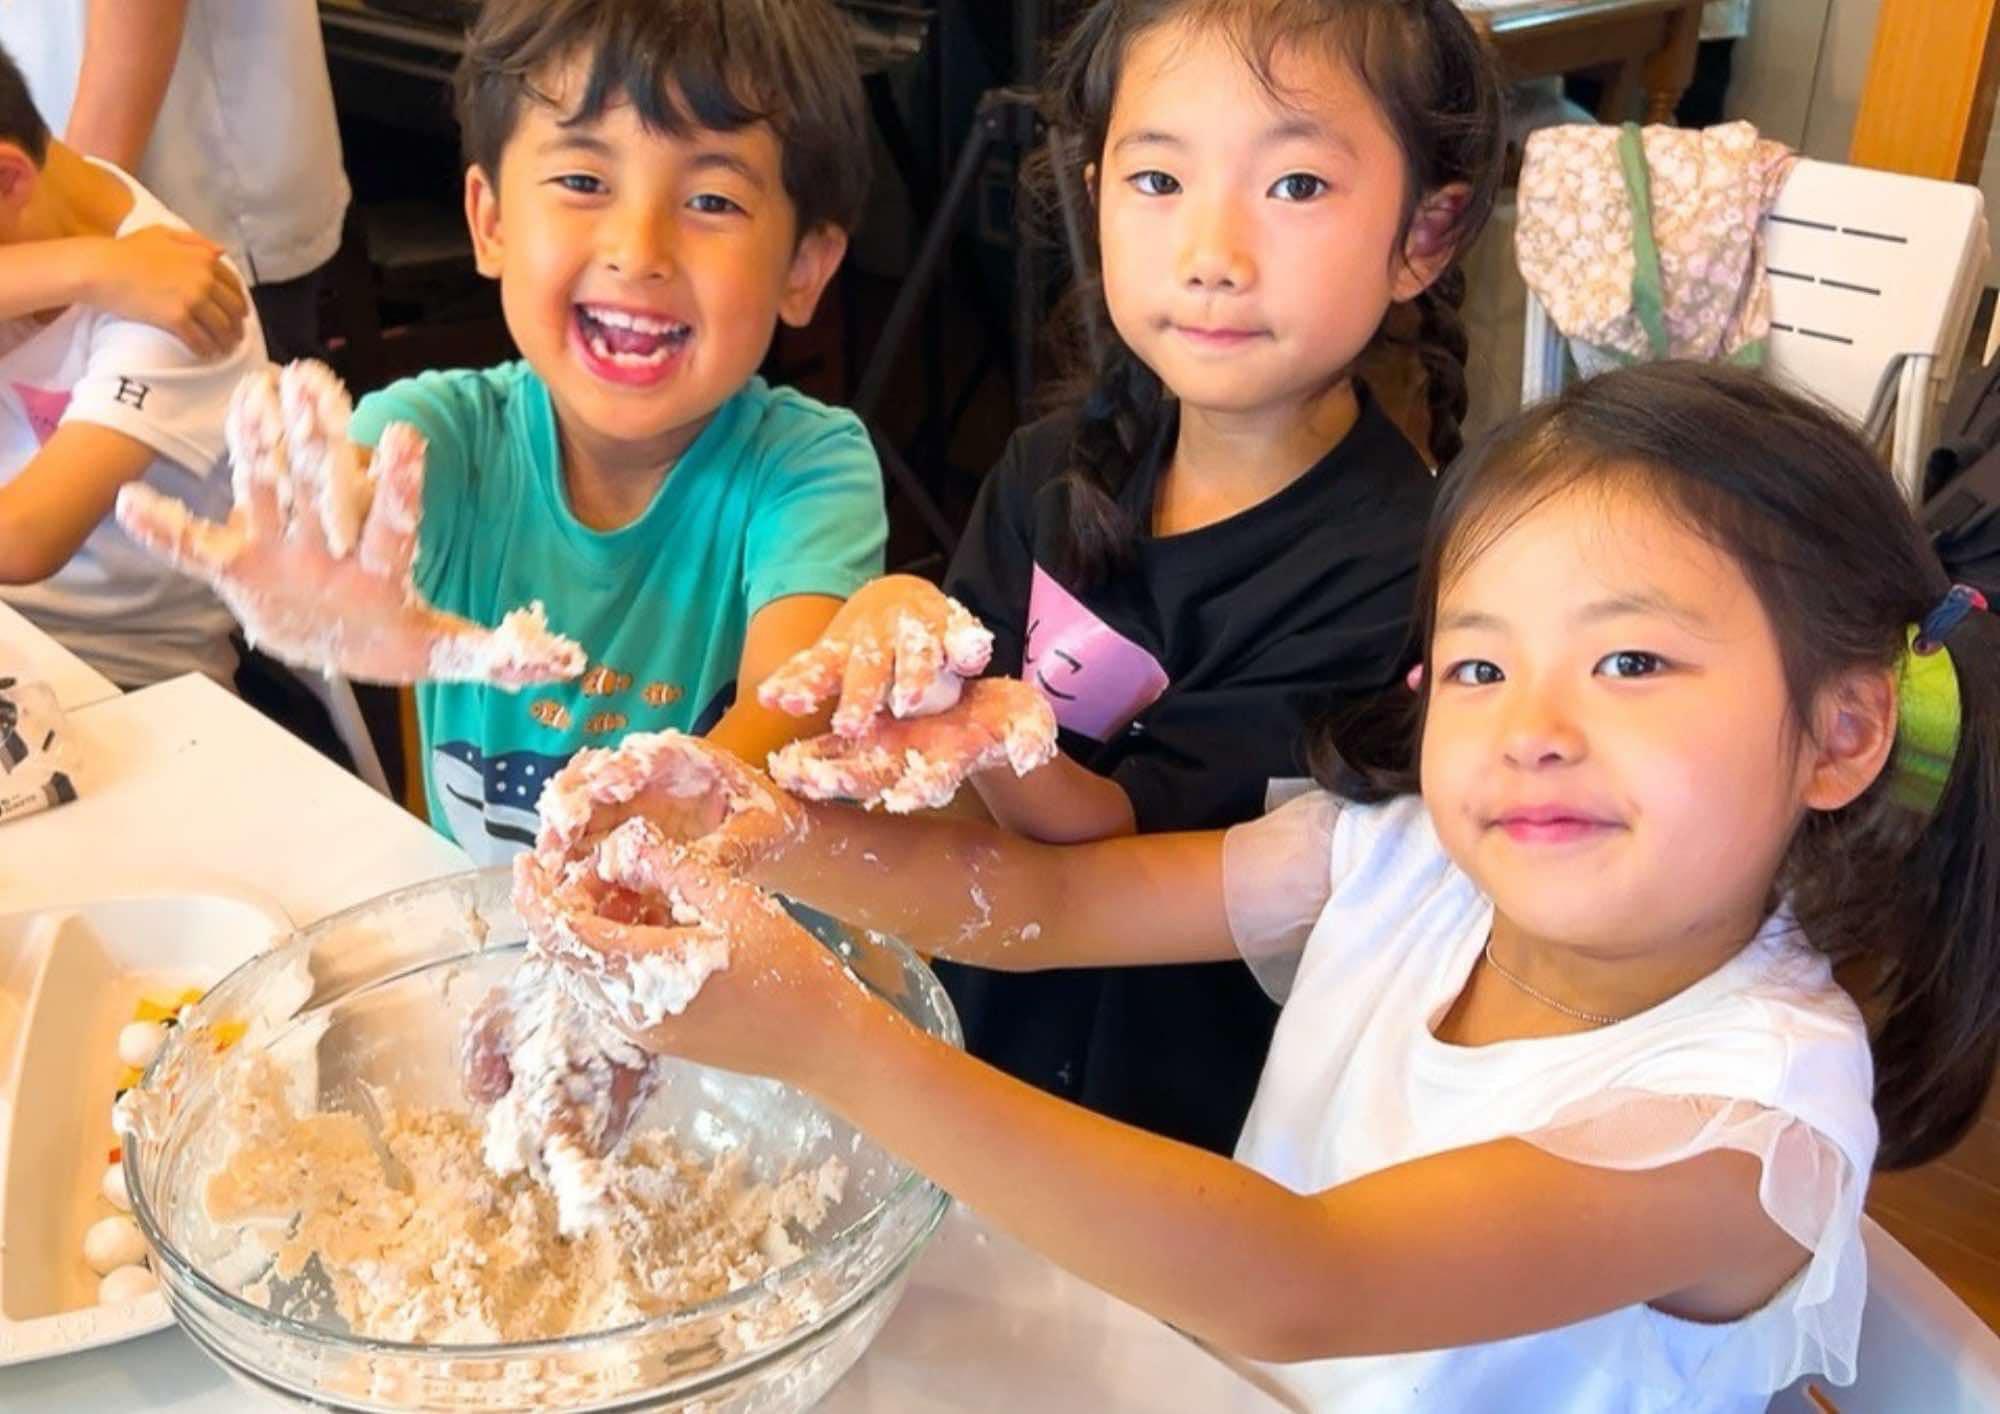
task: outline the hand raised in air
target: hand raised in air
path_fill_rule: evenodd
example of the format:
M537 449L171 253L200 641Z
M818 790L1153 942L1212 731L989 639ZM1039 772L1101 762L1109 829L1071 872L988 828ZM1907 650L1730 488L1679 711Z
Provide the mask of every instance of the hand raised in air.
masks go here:
M336 376L317 362L298 362L282 370L263 369L238 384L225 426L233 467L234 510L223 524L195 518L185 506L139 482L120 489L118 521L138 542L177 567L211 585L240 621L250 642L296 666L373 682L481 681L508 688L572 678L584 671L585 655L576 644L549 631L539 603L514 611L493 629L432 608L411 582L422 501L425 443L412 427L397 423L386 428L372 457L346 440L351 404Z

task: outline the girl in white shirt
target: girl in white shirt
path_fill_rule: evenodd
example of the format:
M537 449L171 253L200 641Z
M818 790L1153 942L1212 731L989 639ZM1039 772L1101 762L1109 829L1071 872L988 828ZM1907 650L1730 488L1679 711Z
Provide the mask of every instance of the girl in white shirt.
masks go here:
M1425 656L1398 716L1418 744L1415 768L1380 721L1323 753L1325 790L1229 833L1128 838L1070 847L1032 845L970 821L895 818L787 800L757 773L695 744L653 737L577 758L522 872L524 906L583 976L722 931L730 958L686 1012L648 1030L619 1021L644 1047L777 1078L811 1092L1000 1225L1102 1287L1230 1353L1260 1362L1315 1409L1752 1410L1800 1374L1851 1380L1866 1279L1858 1226L1869 1171L1936 1156L1967 1130L1991 1079L2000 1032L2000 628L1973 592L1951 587L1889 477L1848 429L1821 408L1736 369L1659 364L1604 375L1520 416L1447 476L1418 594ZM1289 995L1236 1163L1095 1117L1018 1083L911 1028L759 894L749 879L938 955L1006 969L1245 958ZM674 899L673 919L634 911L625 890ZM1871 1021L1832 976L1848 964Z

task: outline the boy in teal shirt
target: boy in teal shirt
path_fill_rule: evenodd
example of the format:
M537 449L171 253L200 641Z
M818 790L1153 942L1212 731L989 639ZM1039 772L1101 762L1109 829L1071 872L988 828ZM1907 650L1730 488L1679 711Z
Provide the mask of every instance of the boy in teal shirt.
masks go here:
M211 581L267 648L306 664L376 680L417 682L431 820L482 862L498 862L529 840L541 783L578 748L665 726L703 733L752 760L816 726L759 707L754 684L818 636L847 594L880 572L886 531L878 463L857 419L755 377L778 323L805 324L838 266L865 191L867 142L860 87L843 21L826 0L489 0L470 38L459 76L459 110L468 152L466 208L480 271L496 279L521 363L423 375L366 397L343 429L344 400L323 369L288 368L280 385L247 386L235 414L239 509L224 528L198 522L142 493L120 507L133 533ZM571 646L477 628L534 599Z

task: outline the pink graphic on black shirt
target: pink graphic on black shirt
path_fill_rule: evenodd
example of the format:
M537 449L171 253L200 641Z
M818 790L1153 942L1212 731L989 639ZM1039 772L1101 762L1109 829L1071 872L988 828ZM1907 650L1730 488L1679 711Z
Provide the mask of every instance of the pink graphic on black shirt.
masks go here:
M1049 698L1060 726L1099 741L1109 740L1161 696L1169 684L1169 677L1153 654L1108 626L1038 565L1034 567L1022 677L1037 684Z
M11 386L21 403L30 426L39 444L45 446L56 431L71 400L70 391L42 389L14 381Z

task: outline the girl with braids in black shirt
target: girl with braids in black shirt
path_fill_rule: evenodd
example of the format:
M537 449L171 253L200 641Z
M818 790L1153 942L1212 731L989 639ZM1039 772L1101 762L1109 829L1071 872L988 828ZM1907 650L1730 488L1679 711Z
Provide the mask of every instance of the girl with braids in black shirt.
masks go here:
M944 587L994 632L990 671L1039 683L1057 711L1063 754L1021 779L1002 769L975 778L986 808L1001 825L1044 842L1226 827L1263 813L1277 783L1306 776L1305 727L1341 702L1382 692L1403 677L1421 536L1434 496L1433 471L1457 453L1466 399L1459 257L1489 216L1502 162L1501 98L1488 50L1452 0L1101 0L1080 19L1057 55L1046 103L1095 205L1094 270L1084 272L1107 348L1076 407L1019 431L984 486ZM1267 1050L1277 1011L1244 968L1228 965L1014 975L941 966L974 1053L1058 1094L1147 1129L1226 1152L1234 1145ZM934 671L953 666L945 597L922 580L895 576L857 592L813 651L765 686L767 700L803 710L839 693L835 730L860 749L925 747L977 723L979 693L940 715L912 716ZM1428 404L1428 460L1411 445L1355 370L1413 350Z

